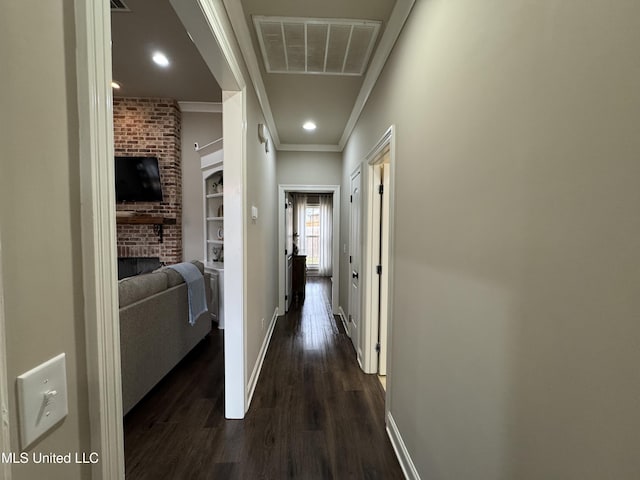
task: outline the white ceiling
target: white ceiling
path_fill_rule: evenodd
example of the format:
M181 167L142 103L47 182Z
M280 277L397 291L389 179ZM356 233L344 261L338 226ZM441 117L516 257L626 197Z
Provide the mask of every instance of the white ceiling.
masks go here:
M254 84L258 92L276 147L282 150L314 150L341 151L413 4L413 0L223 0ZM123 0L132 12L112 12L113 64L113 76L124 85L115 96L159 96L184 101L221 102L221 91L196 48L167 0ZM267 73L253 20L254 16L302 17L306 18L368 20L381 22L373 50L362 75ZM149 58L155 49L164 51L173 64L167 69L158 68ZM318 126L314 132L306 132L301 125L308 120L313 120Z
M112 11L112 67L113 79L122 84L122 88L113 95L132 97L138 96L171 98L181 101L221 102L221 90L175 13L168 0L123 0L130 11ZM151 61L151 56L155 50L162 50L172 63L168 68L161 68Z
M280 147L294 146L298 148L306 146L317 149L341 150L340 142L363 85L364 75L351 76L267 73L253 21L253 16L305 17L323 19L352 19L380 21L381 25L374 48L379 45L397 0L325 0L321 1L307 0L241 0L242 10L227 8L240 45L247 44L251 52L245 47L242 54L253 54L257 59L268 102L272 111ZM242 38L242 31L237 26L242 12L250 39ZM313 120L317 125L317 129L310 133L301 128L306 120Z

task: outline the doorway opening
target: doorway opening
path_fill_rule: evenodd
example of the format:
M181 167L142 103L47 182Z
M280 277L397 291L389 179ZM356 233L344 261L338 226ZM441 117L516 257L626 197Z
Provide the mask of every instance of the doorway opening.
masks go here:
M339 272L339 216L340 186L300 185L279 185L279 315L285 314L295 302L299 303L304 300L304 287L307 276L316 276L328 278L331 284L331 295L330 302L333 314L338 313Z
M383 386L387 392L388 404L391 375L388 360L391 354L392 317L393 239L394 159L394 128L390 127L385 134L367 156L365 162L367 170L367 193L364 205L367 222L363 234L364 238L363 267L364 276L363 323L363 368L365 372L378 375Z

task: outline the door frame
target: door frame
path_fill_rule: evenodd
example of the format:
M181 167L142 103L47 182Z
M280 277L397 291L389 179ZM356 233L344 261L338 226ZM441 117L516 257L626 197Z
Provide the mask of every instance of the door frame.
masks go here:
M94 2L90 0L76 0L75 6L76 62L79 132L81 215L82 256L86 352L91 450L99 455L101 461L91 466L92 478L98 480L124 479L124 448L120 359L119 314L117 292L114 182L111 71L111 29L109 5L105 2ZM178 2L197 24L192 33L199 49L208 47L208 56L205 60L224 90L244 92L246 86L238 50L223 3L215 0L188 0ZM245 353L245 310L242 303L239 307L243 317L234 342L234 358L240 358L242 367L246 370ZM236 382L233 408L244 415L248 404L246 393L246 371L243 382ZM240 157L239 162L244 166L245 148L243 144L238 146ZM239 281L244 284L246 277L243 265L238 272ZM245 140L246 130L244 121L237 128Z
M293 298L292 284L293 266L293 246L291 252L287 251L288 234L289 236L288 230L289 216L291 224L292 244L293 245L293 233L295 231L293 211L293 196L290 192L285 192L284 196L285 212L284 216L285 234L285 243L284 247L285 252L284 257L284 287L285 291L284 308L285 313L289 311Z
M339 267L340 251L339 247L340 241L340 185L312 185L290 184L278 184L278 239L279 299L278 314L283 316L286 312L285 307L286 282L285 261L285 210L284 206L286 193L302 192L311 194L330 193L333 197L333 211L332 215L333 223L333 230L332 267L333 271L332 280L332 312L335 316L339 314L339 286L340 274Z
M387 149L389 156L389 181L385 188L389 201L389 215L387 244L388 258L388 263L383 270L387 291L387 391L385 408L389 410L391 375L393 306L394 244L395 183L396 151L395 126L391 125L366 156L364 161L367 166L367 177L368 191L366 197L366 224L363 259L365 284L364 289L365 320L364 325L366 341L364 347L364 366L363 370L367 373L376 373L378 356L375 347L378 335L377 300L378 276L376 272L378 257L376 248L379 231L379 222L376 218L380 210L376 179L379 184L379 178L376 174L375 169L382 161Z
M111 66L111 31L109 6L105 2L75 1L76 25L79 138L80 170L82 260L87 367L91 449L100 456L100 462L91 466L92 478L105 480L124 478L124 443L123 439L119 317L117 293L115 214L114 174L113 157L114 153L112 117Z
M356 358L362 370L368 373L365 367L365 358L363 347L364 306L363 283L361 279L359 282L359 290L360 294L357 300L360 305L360 315L357 333L358 338L354 339L351 328L352 320L352 307L354 299L352 297L352 263L351 259L353 251L352 240L351 235L353 223L353 210L352 185L353 179L360 174L360 203L359 222L358 229L360 230L359 241L360 259L359 274L363 280L365 278L364 271L365 268L362 229L363 230L363 218L362 202L364 198L363 191L366 184L362 165L358 164L349 175L349 194L350 198L349 209L349 228L348 237L349 266L347 278L348 284L348 301L347 324L349 327L347 333L350 338L356 352Z
M3 273L2 268L2 252L1 233L0 235L0 452L11 452L9 414L9 410L8 379L6 365L7 365L5 324L4 301ZM0 480L11 480L11 462L2 462L0 469Z

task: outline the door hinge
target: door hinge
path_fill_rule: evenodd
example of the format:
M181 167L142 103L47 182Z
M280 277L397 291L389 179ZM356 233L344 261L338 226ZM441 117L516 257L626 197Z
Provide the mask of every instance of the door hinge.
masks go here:
M285 202L285 209L288 209L288 204L289 203Z
M382 184L380 184L378 190L378 192L381 196L383 193L384 189L384 185Z
M382 265L377 265L376 269L376 273L379 275L383 274L382 273Z
M349 263L352 263L352 257L350 254L349 259Z
M350 313L348 316L348 321L352 323L352 316Z
M354 202L353 201L353 195L350 195L350 203Z
M376 352L380 353L381 349L381 347L380 343L376 343L376 344L375 348Z
M285 255L289 254L288 253L288 251L286 248L285 250Z
M285 301L288 300L288 295L285 295Z

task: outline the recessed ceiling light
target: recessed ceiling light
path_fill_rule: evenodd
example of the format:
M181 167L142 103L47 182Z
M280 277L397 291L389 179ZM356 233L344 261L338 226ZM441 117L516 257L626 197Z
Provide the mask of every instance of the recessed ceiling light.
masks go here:
M169 61L168 59L163 53L159 52L155 52L152 57L153 61L158 65L163 67L167 67L169 65Z
M114 81L112 81L111 84L112 88L117 90L121 88L121 86L118 82Z
M316 125L315 123L311 121L306 121L308 122L304 123L303 128L308 131L312 131L316 129Z

